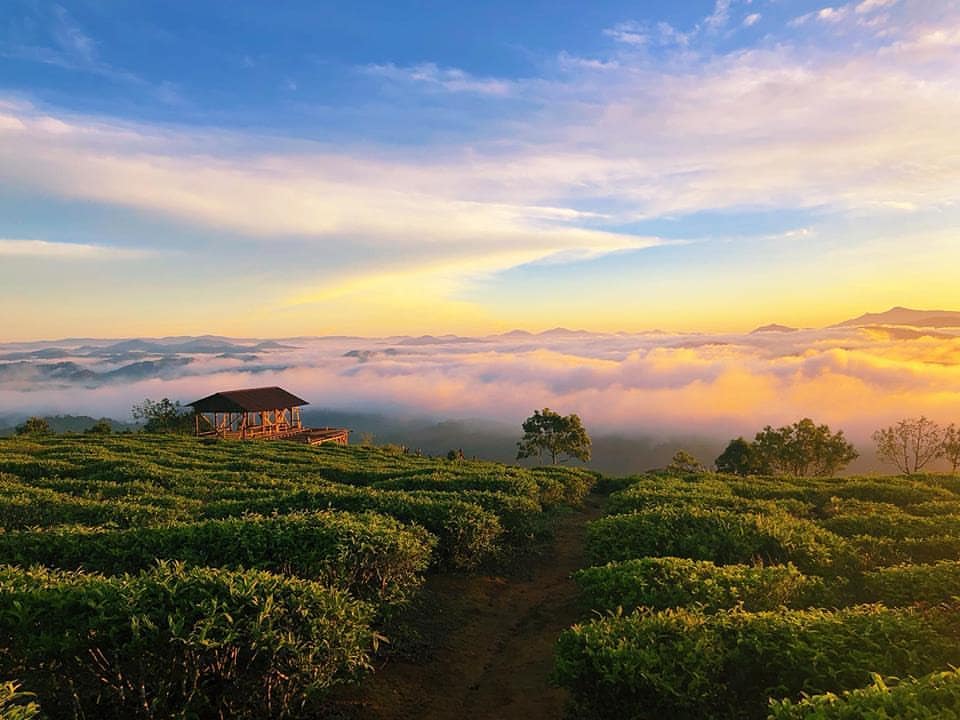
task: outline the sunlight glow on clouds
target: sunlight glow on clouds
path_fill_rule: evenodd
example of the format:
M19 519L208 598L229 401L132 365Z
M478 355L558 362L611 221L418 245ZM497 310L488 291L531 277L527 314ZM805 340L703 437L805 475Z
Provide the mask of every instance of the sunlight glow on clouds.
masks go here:
M522 297L524 286L498 287L505 274L546 260L579 267L606 254L672 247L667 238L686 241L701 252L689 251L694 273L710 264L724 245L748 236L770 247L723 280L728 288L750 287L781 258L790 260L789 294L796 296L817 285L822 274L812 263L794 263L790 248L815 236L821 249L829 243L847 265L835 269L877 287L899 288L885 265L864 278L864 258L871 257L878 227L906 259L914 247L929 248L960 228L960 7L908 0L859 0L791 15L794 4L717 0L694 22L630 17L592 29L602 47L562 49L539 57L527 74L462 69L440 58L357 63L342 70L370 106L395 102L415 121L470 119L471 132L424 133L414 142L373 141L359 133L343 142L307 140L270 128L244 129L116 117L32 102L28 93L0 93L0 198L80 205L102 215L80 240L43 229L0 228L2 236L44 238L47 245L5 245L0 252L23 259L12 272L31 274L40 285L50 272L40 257L134 258L165 250L162 239L130 240L145 250L120 249L129 235L160 221L190 230L194 257L269 295L268 311L250 313L250 331L264 333L264 314L277 308L307 324L312 308L339 315L350 331L382 333L404 307L402 331L450 327L461 314L475 331L552 322L517 303L507 312L498 298ZM106 65L107 49L65 11L47 13L56 58L69 58L71 71L98 74ZM690 217L709 212L733 218L761 210L794 214L811 235L790 237L783 228L734 232L687 223ZM556 308L574 304L605 327L625 316L622 301L597 300L609 291L604 277L587 287L555 287ZM293 268L280 291L259 270L276 256ZM724 306L704 293L678 304L692 328L697 305ZM132 215L121 236L104 217L119 209ZM917 228L898 226L886 233L887 219L895 214L911 216ZM281 76L303 93L306 80L287 70ZM728 312L742 323L747 301L738 299ZM650 285L640 256L633 285ZM763 39L742 42L762 19ZM645 226L653 221L676 228L669 235ZM788 307L788 299L767 299L765 308ZM651 325L676 318L660 308ZM154 268L130 268L145 283ZM208 290L219 299L232 289L220 286ZM12 290L6 306L21 302ZM885 305L908 300L885 296ZM960 297L941 294L943 305Z

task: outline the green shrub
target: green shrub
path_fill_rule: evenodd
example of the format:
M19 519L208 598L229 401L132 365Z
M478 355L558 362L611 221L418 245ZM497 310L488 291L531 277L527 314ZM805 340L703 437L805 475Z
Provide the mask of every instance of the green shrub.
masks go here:
M0 528L9 530L31 527L49 527L68 524L101 525L119 527L130 527L167 522L183 519L190 514L179 507L166 508L129 501L101 501L75 497L40 488L25 488L0 488Z
M577 717L618 720L622 718L688 720L758 720L766 716L769 698L798 699L802 693L836 692L866 685L872 672L898 676L925 674L960 661L960 633L954 608L938 608L923 612L913 609L891 609L880 606L861 606L837 611L803 610L752 613L737 609L710 615L682 609L609 617L571 628L562 635L558 644L556 679L571 692Z
M882 568L867 572L859 579L861 601L880 602L890 606L901 606L919 603L937 604L951 601L960 595L960 561L943 561L933 564L901 565Z
M907 680L889 685L878 677L870 687L843 692L840 696L833 693L815 695L796 702L789 700L774 702L770 709L770 720L859 720L891 718L902 720L960 720L960 671L951 670L931 674L914 680Z
M354 514L326 511L266 518L257 516L195 523L111 531L86 528L68 528L0 533L0 563L24 565L39 564L68 569L81 569L113 574L148 569L158 559L183 561L191 565L236 568L253 568L289 574L347 588L357 597L388 603L404 602L419 585L436 540L420 527L405 528L392 518L372 513Z
M943 560L960 560L960 536L932 536L920 538L896 538L865 536L853 536L847 540L861 558L865 568L911 563L931 563Z
M495 553L502 528L497 516L476 504L449 497L432 497L428 495L398 491L387 491L368 488L329 485L321 488L296 492L272 493L255 498L212 502L204 507L203 514L210 518L221 518L253 513L264 514L309 511L332 508L353 512L373 511L392 516L403 522L419 524L438 537L435 560L440 567L471 568Z
M597 611L632 610L642 607L656 609L701 606L706 612L732 608L741 603L746 610L771 610L782 606L800 608L831 603L826 582L821 578L804 575L792 565L770 566L729 565L720 567L711 562L669 557L637 559L579 570L574 577L584 597L584 605Z
M837 515L825 519L820 522L822 526L839 535L846 537L865 535L902 539L907 538L921 538L941 535L960 536L960 516L917 517L898 510L894 512L885 512L879 511L870 513Z
M652 556L671 556L710 561L721 564L751 564L758 561L767 564L793 563L804 572L837 574L845 570L856 561L841 539L810 521L799 519L785 513L739 513L723 510L702 509L694 506L667 505L624 515L608 516L592 523L587 528L587 560L593 564Z
M342 591L326 588L316 583L257 571L233 572L216 569L164 565L136 576L106 577L76 573L7 569L0 573L0 667L7 676L19 677L42 698L44 713L54 718L297 717L309 709L330 686L352 680L367 668L374 637L370 629L371 608Z
M32 701L33 694L20 691L20 686L18 682L0 682L0 720L33 720L40 717L39 705Z

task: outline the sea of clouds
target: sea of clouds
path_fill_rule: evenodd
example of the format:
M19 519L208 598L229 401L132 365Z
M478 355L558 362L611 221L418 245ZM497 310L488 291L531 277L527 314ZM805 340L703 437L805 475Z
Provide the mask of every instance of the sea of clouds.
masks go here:
M906 416L924 414L941 422L960 422L960 331L878 326L735 334L660 333L604 334L557 330L535 335L521 332L482 337L292 338L270 341L215 338L169 338L158 340L74 340L0 345L0 415L71 413L127 419L133 402L168 397L185 403L216 391L242 387L280 385L310 401L312 408L333 411L492 421L516 425L536 407L580 414L588 428L597 433L659 437L700 436L718 440L807 417L841 428L858 443L866 443L874 429Z

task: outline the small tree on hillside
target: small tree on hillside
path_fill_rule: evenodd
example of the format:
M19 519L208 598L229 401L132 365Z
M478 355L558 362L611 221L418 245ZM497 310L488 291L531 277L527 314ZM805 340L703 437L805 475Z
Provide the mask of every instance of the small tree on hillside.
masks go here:
M134 405L131 412L134 419L144 423L143 430L152 433L189 433L193 428L193 413L183 408L179 402L173 402L166 397L159 401L146 399L141 403Z
M102 418L93 425L84 431L85 434L94 435L108 435L112 433L113 429L109 420Z
M905 475L911 475L920 471L931 462L944 455L944 432L938 424L922 416L918 418L905 419L890 427L876 431L873 436L877 449L877 453L881 461L893 464Z
M824 477L836 474L860 455L845 438L842 430L833 433L827 425L817 425L808 417L796 423L776 429L768 426L756 436L754 445L759 473L782 474L797 476L817 476Z
M670 464L665 468L666 472L672 475L685 475L702 473L706 471L706 467L690 453L684 450L679 450L673 456Z
M744 476L761 473L758 461L757 454L753 444L742 437L731 440L723 453L714 461L717 472Z
M574 458L585 462L590 459L592 442L586 432L578 415L574 414L563 416L547 408L537 411L523 422L524 437L517 443L518 449L517 459L537 457L542 463L545 455L549 456L552 465L570 458Z
M15 427L15 433L20 436L29 435L48 435L52 433L49 423L45 418L35 416L29 418L23 423Z
M955 475L960 467L960 428L951 423L944 432L943 446L943 455L951 467L951 472Z

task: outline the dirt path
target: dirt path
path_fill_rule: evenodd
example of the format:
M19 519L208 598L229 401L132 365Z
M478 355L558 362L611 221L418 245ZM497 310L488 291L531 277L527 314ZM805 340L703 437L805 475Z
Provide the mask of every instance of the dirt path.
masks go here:
M561 519L553 547L523 572L507 577L480 575L461 576L441 575L429 579L425 589L425 617L430 651L424 658L391 661L366 680L351 703L362 717L372 720L503 720L511 718L526 720L555 720L562 717L566 692L549 684L557 635L579 619L576 588L569 575L584 565L584 531L587 522L601 515L601 498L590 496L584 508Z

